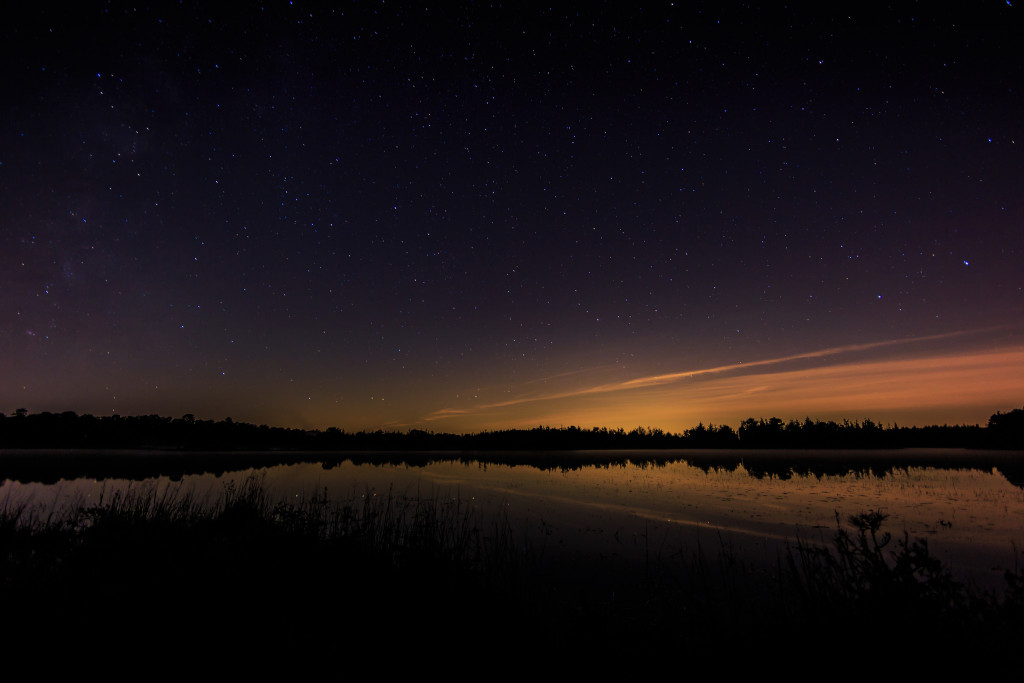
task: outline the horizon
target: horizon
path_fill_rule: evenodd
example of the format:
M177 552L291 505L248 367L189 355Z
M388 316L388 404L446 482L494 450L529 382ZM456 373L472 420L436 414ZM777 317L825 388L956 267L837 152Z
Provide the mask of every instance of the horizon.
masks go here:
M676 434L701 422L734 426L753 414L817 420L864 419L899 425L978 424L1024 403L1024 54L1017 47L1024 25L1019 8L999 3L954 13L935 7L760 9L737 3L531 8L355 5L341 9L302 1L246 11L187 3L164 8L18 6L0 31L9 109L0 148L0 408L102 415L186 414L308 429L475 431L550 425L651 426Z
M326 427L308 427L241 420L228 415L219 418L187 413L178 416L155 413L97 415L87 411L64 410L60 411L50 410L29 411L23 407L6 414L0 414L0 419L17 419L20 413L27 417L44 415L59 416L69 413L79 418L123 418L127 419L154 418L176 422L187 419L199 422L217 423L226 422L264 428L318 432L337 430L347 434L372 434L382 432L386 434L421 432L433 435L468 436L507 431L524 431L547 430L557 431L578 430L582 432L600 431L609 433L618 432L633 433L639 431L649 434L660 432L667 436L684 436L687 432L700 427L715 429L727 427L736 433L745 422L765 423L777 419L784 425L796 423L802 426L807 422L818 424L833 424L857 427L869 423L880 429L959 428L986 427L990 417L1002 414L1024 411L1023 407L994 411L982 422L969 423L929 422L911 425L875 420L869 415L854 417L847 416L824 419L812 418L809 414L802 417L771 415L749 415L734 424L700 420L686 428L674 431L651 424L620 425L554 424L539 424L515 426L503 428L484 428L473 431L451 431L409 426L405 429L367 429L349 430L333 425Z

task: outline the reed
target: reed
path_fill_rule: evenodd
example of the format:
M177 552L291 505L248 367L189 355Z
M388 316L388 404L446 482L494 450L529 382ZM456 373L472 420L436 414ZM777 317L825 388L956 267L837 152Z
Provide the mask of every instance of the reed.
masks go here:
M48 512L10 503L0 508L0 597L9 611L4 642L18 643L28 632L95 647L110 638L135 647L228 645L268 640L288 649L318 654L358 651L395 632L406 633L403 649L423 652L456 642L465 652L488 653L516 644L605 656L650 655L666 651L697 656L729 650L740 640L747 652L774 653L797 641L811 652L870 635L946 647L956 644L996 657L1024 634L1024 574L1010 572L1005 595L977 595L955 581L922 541L895 537L885 530L886 515L873 510L836 522L835 535L823 545L799 541L771 567L744 560L722 539L717 549L669 549L650 543L645 564L629 577L595 577L592 562L551 556L515 533L507 518L488 518L456 496L431 498L367 491L340 502L322 491L294 500L272 500L259 476L225 487L222 495L209 501L177 486L144 485L106 493L96 502ZM139 629L138 608L144 603L151 611Z

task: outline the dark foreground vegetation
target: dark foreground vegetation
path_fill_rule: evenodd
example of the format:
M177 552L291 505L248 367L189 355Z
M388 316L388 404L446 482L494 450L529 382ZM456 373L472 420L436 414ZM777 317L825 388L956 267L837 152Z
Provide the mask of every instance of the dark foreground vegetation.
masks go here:
M0 448L44 448L234 450L453 450L550 450L710 448L795 449L989 448L1024 449L1024 408L991 415L987 425L950 425L919 427L882 426L869 419L841 422L747 418L735 430L727 425L698 425L679 434L640 426L632 430L576 427L497 430L470 434L437 433L414 429L404 432L347 432L336 428L305 430L255 425L226 419L222 421L200 420L189 414L179 418L156 416L108 416L78 415L74 412L29 414L21 408L9 416L0 415Z
M547 667L553 659L586 668L643 670L668 657L682 667L707 663L762 671L779 668L808 673L812 664L871 671L886 657L886 670L924 671L948 666L952 656L991 670L1012 665L1024 630L1024 573L1008 571L1006 590L998 595L974 591L956 581L923 542L887 532L884 515L872 510L841 521L826 544L798 543L772 566L755 566L734 555L728 547L650 550L643 565L605 573L597 559L547 549L500 519L484 519L457 499L422 500L367 494L339 504L321 496L289 502L272 501L255 477L209 505L179 489L144 486L93 504L41 512L10 505L0 513L0 595L6 652L19 655L39 646L65 657L76 652L104 661L127 652L177 661L206 657L261 666L272 659L284 659L306 668L315 659L343 668L370 661L383 672L403 668L457 672Z

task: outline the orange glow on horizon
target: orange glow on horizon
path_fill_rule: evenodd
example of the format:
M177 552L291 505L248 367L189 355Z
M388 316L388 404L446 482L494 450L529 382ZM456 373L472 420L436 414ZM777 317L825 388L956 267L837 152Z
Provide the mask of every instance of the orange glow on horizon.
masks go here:
M984 424L993 412L1019 406L1024 399L1024 348L1016 347L977 352L966 352L872 361L850 361L782 371L773 367L797 360L815 360L831 354L817 352L767 361L631 379L616 383L604 383L582 388L558 390L464 408L437 410L422 425L436 431L476 431L495 428L572 425L617 427L648 426L680 432L701 422L737 426L744 418L777 416L787 419L870 419L880 422L918 425L951 422Z

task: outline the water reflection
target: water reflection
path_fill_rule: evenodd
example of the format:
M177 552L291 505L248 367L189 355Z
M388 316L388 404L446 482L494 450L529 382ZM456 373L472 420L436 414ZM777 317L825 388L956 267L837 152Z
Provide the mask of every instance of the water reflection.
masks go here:
M272 497L295 500L324 493L342 502L365 494L421 499L457 499L482 519L504 514L512 526L541 555L555 562L599 563L611 570L638 571L698 548L716 550L722 543L751 561L775 562L781 549L798 538L810 541L830 538L838 518L876 508L890 514L888 529L898 536L905 530L913 537L927 538L935 556L947 563L958 576L984 586L1002 586L1002 571L1016 568L1020 549L1024 547L1024 493L998 471L907 466L881 475L863 472L753 476L743 463L733 468L695 465L682 461L661 463L616 463L552 469L464 460L411 464L303 463L225 473L186 475L177 483L163 477L135 483L124 479L77 479L52 485L5 482L0 488L0 504L29 500L41 510L95 503L115 489L144 485L177 487L213 501L223 493L225 482L243 480L258 471Z
M1011 482L1024 488L1024 451L925 448L921 449L853 449L831 450L809 449L694 449L539 451L244 451L44 450L0 450L0 480L49 483L79 478L143 480L161 476L176 480L188 475L207 473L222 474L289 464L314 463L328 469L344 463L422 466L448 462L521 466L545 470L568 470L626 465L655 466L684 461L702 468L734 468L742 464L748 472L758 477L772 475L785 478L792 474L837 475L852 471L881 473L908 467L935 467L949 469L997 469Z

